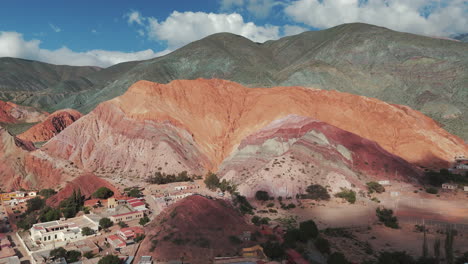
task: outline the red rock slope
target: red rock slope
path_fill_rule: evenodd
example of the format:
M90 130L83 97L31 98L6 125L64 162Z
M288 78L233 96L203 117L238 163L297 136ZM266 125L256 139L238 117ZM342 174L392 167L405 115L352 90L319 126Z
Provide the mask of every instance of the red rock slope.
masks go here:
M116 188L111 184L105 180L97 177L90 173L86 173L76 178L72 181L67 183L65 187L56 194L47 200L47 204L50 206L56 206L63 200L71 196L74 190L80 190L82 195L88 198L98 189L101 187L106 187L112 190L116 196L120 194L117 188Z
M444 166L457 154L468 154L468 146L459 138L450 134L441 128L431 119L405 106L393 105L374 99L340 92L310 89L299 87L247 88L233 82L214 79L200 79L196 80L179 80L166 84L159 84L146 81L140 81L131 86L125 94L112 100L100 104L96 109L67 128L47 143L42 149L50 156L70 160L82 168L89 170L119 170L123 171L138 170L139 175L150 173L157 167L178 171L183 169L199 173L203 168L216 170L223 160L234 151L243 139L274 121L292 114L308 117L325 122L341 129L378 143L383 149L412 163L427 166Z
M39 122L45 119L47 115L47 113L35 109L31 107L20 106L13 103L9 102L0 101L0 122L7 123L17 123L21 122L30 123Z
M35 142L42 142L47 141L51 138L59 133L82 116L82 114L75 110L71 109L63 109L55 112L49 115L45 120L40 123L35 125L23 133L17 136L18 138Z
M214 257L219 255L226 256L231 256L238 255L242 247L251 246L258 242L244 242L238 246L229 241L230 236L240 236L244 230L254 232L255 227L246 223L242 215L235 209L225 202L220 200L212 200L196 195L185 198L165 210L145 228L145 234L146 236L141 245L135 260L138 260L143 256L153 256L153 261L160 262L164 262L184 259L194 264L202 264L211 263Z
M29 174L25 170L25 159L29 151L33 150L35 146L30 142L21 140L9 134L4 128L0 127L0 180L1 184L0 186L1 190L8 191L12 188L26 187L27 185L25 182Z

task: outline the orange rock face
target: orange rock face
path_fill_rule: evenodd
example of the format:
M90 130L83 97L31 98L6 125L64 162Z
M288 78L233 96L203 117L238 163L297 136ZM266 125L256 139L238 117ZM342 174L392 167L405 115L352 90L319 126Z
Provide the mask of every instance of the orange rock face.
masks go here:
M247 88L233 82L215 79L198 79L196 80L179 80L166 84L159 84L146 81L140 81L131 86L124 95L101 104L93 112L102 116L110 113L116 109L124 114L125 118L139 123L168 121L172 124L188 131L200 150L211 162L211 169L215 169L234 149L246 136L260 129L273 121L292 114L309 117L322 121L376 142L389 152L415 164L427 166L444 166L453 159L454 154L468 154L468 146L459 138L445 131L430 118L406 106L394 105L370 98L340 92L310 89L299 87ZM79 151L100 147L96 145L81 146L73 142L77 139L67 137L67 149L73 153L65 156L74 155ZM88 133L85 131L74 131L75 135ZM55 156L53 149L48 152ZM73 130L65 130L69 133ZM63 143L62 137L59 142Z
M0 101L0 122L7 123L14 123L23 122L30 123L39 122L45 119L48 113L39 111L31 107L20 106L13 103L9 102Z
M45 120L38 124L37 124L18 136L18 138L35 142L42 142L47 141L54 136L59 133L74 122L80 118L82 114L75 110L71 109L63 109L55 112L49 115Z

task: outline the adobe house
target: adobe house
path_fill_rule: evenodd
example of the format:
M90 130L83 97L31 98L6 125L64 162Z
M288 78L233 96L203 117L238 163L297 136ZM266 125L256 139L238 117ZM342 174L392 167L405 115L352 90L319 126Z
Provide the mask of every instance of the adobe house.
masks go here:
M455 184L448 183L444 183L443 185L442 183L442 189L449 190L453 190L457 189L458 186Z

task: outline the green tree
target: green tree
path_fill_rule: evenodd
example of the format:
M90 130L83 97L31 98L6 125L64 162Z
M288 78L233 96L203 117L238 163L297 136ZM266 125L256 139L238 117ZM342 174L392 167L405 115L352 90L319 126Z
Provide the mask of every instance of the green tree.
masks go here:
M263 249L266 256L273 260L280 260L285 257L284 256L285 254L284 249L279 243L275 242L267 241L266 243L262 244Z
M440 240L441 239L437 238L436 239L434 242L434 253L435 263L438 264L440 263Z
M329 256L327 260L327 264L349 264L349 262L346 258L343 253L339 252L334 252Z
M143 196L141 192L138 188L132 188L126 192L129 197L133 197L138 198Z
M270 197L269 196L268 192L259 190L259 191L256 192L255 197L257 200L262 201L268 201Z
M68 263L70 263L77 262L80 258L81 260L81 252L75 250L71 250L66 253L66 259Z
M62 247L61 247L51 250L49 254L52 259L63 258L65 258L67 254L67 251Z
M329 200L330 198L330 196L326 188L321 185L317 184L311 184L313 185L309 185L306 189L307 195L304 196L304 198L306 198L316 200L318 201L323 200Z
M377 208L376 210L376 214L380 222L384 223L384 225L391 228L398 229L399 227L397 218L394 216L393 215L393 211L394 210L382 208L384 209Z
M34 211L36 211L43 208L45 205L45 200L44 200L39 197L34 197L34 198L27 200L26 205L27 203L27 209L26 213L28 214Z
M120 228L124 228L129 226L125 223L126 222L121 221L118 223L118 224Z
M92 196L99 199L106 199L114 195L113 191L106 187L101 187L95 191Z
M47 222L56 220L60 219L60 216L61 214L59 209L51 208L52 207L47 207L43 209L40 217L40 221L43 222Z
M141 218L140 217L139 224L143 226L150 222L150 220L147 216L143 216L145 217Z
M113 255L106 255L98 261L98 264L120 264L121 262L121 261L117 256Z
M110 219L105 217L106 218L101 218L99 221L99 225L101 228L106 229L112 226L113 224L113 223Z
M86 259L91 259L95 257L94 253L91 251L87 251L89 252L85 252L83 255L83 257L88 258Z
M378 258L378 264L411 264L415 263L415 260L409 255L406 252L402 251L398 251L394 252L381 252Z
M301 233L301 240L304 242L312 238L316 238L318 235L318 229L314 221L313 220L309 220L307 221L301 222L299 225L299 229Z
M454 262L453 247L454 237L454 233L452 229L448 228L447 228L446 232L445 247L445 256L447 264L453 264Z
M94 234L94 230L89 227L83 227L81 231L82 235L85 236L89 236Z
M423 234L423 238L422 253L422 257L424 258L428 258L429 252L428 246L427 242L426 231L425 225L423 225L424 232Z
M57 192L53 189L52 189L48 188L50 189L43 189L38 192L38 194L42 196L46 199L47 199L52 196L56 194Z
M220 183L219 179L216 174L212 173L213 172L208 172L205 178L204 182L207 187L211 190L215 190L217 189Z

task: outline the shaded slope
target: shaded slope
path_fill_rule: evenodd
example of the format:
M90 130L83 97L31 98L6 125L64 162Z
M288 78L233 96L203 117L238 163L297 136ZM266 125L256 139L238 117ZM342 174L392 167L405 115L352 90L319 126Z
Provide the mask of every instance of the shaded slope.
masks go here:
M237 236L241 235L243 231L254 231L255 227L248 225L238 211L222 200L211 200L195 194L180 201L166 209L154 220L145 228L146 237L143 241L137 254L136 259L140 259L141 256L152 256L155 261L164 261L179 260L183 257L191 263L198 264L210 263L214 257L219 255L226 256L233 256L239 254L239 249L243 246L248 246L249 241L239 245L236 245L229 241L229 236Z
M29 129L18 136L18 138L34 142L42 142L47 141L54 136L59 133L82 116L82 114L72 109L66 109L64 110L56 111L48 116L45 120L40 123L35 125Z
M166 85L142 81L136 83L122 96L101 104L93 111L70 126L42 147L43 154L55 158L71 161L81 168L91 171L102 170L113 170L112 174L132 172L142 176L159 171L161 166L163 171L178 172L185 169L191 173L200 173L207 169L216 169L237 147L243 139L274 121L292 114L308 117L325 122L366 139L374 141L387 151L412 163L429 167L446 166L453 158L453 153L461 153L468 154L468 146L459 138L448 133L437 125L434 121L418 112L403 106L387 104L378 100L334 91L315 90L299 87L247 88L237 83L215 79L209 80L200 79L195 81L185 80L174 81ZM111 147L114 154L107 155Z

